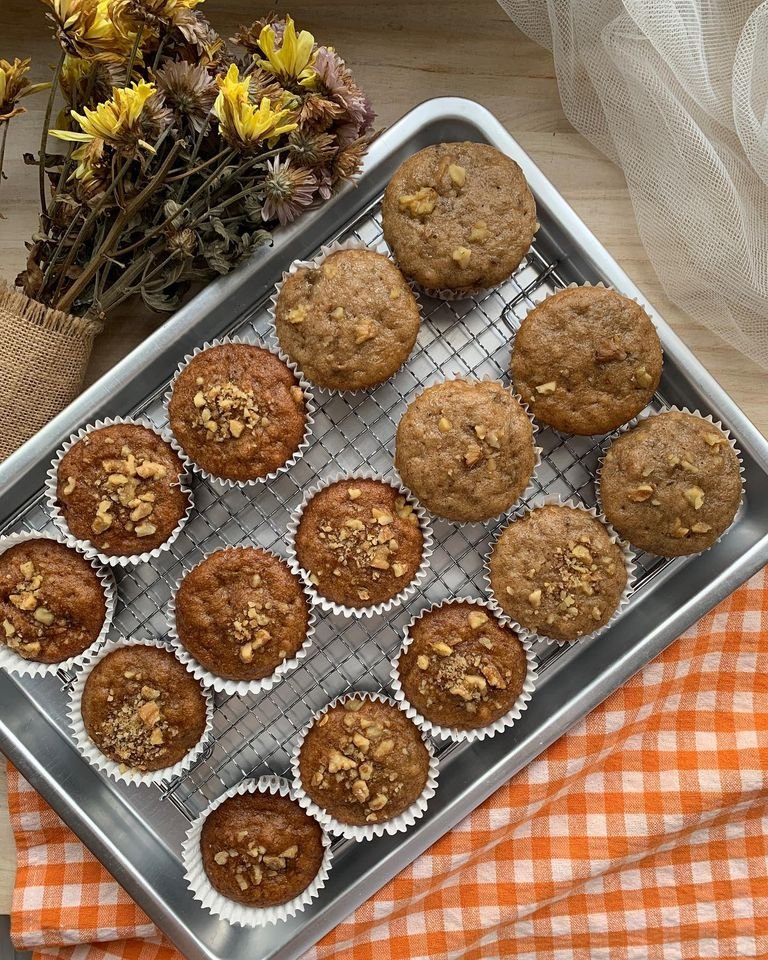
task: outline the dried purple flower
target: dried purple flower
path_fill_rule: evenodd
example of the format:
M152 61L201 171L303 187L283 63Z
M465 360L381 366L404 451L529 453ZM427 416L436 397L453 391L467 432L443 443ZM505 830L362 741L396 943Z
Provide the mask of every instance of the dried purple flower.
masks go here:
M316 178L312 172L304 168L293 166L291 158L284 160L276 157L267 162L268 172L264 180L264 190L265 198L262 210L262 216L265 223L277 219L282 226L292 221L313 201L317 184Z
M205 67L183 61L179 62L167 61L156 74L157 87L163 94L168 105L180 120L186 120L198 133L202 129L212 109L218 90L216 84Z

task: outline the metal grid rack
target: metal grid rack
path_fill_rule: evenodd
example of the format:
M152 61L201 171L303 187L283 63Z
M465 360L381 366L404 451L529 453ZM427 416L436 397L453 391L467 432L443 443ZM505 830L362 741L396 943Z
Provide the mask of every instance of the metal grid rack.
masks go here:
M311 444L303 460L272 482L243 491L194 480L195 512L171 550L150 563L116 571L120 596L111 637L166 636L165 610L175 582L208 553L222 546L250 543L285 554L285 532L289 516L302 500L302 491L327 475L367 466L383 476L391 475L395 429L408 402L423 386L457 374L496 378L508 384L509 345L523 316L537 302L568 283L556 261L549 261L535 245L510 281L475 298L444 302L423 297L423 322L414 351L405 366L393 379L371 391L343 395L315 390L317 411ZM388 615L353 622L319 612L315 642L303 664L267 693L246 697L217 695L213 740L202 759L189 771L160 791L190 820L225 790L243 778L266 772L285 774L294 738L316 709L348 689L386 690L391 659L398 648L405 623L420 608L450 596L483 596L483 558L503 519L481 524L458 525L434 519L435 548L428 577L419 591ZM606 438L566 436L542 428L536 438L544 453L528 503L554 494L595 505L593 478ZM369 247L383 249L378 200L336 239L356 238ZM267 302L259 303L229 331L252 343L268 339ZM41 498L37 499L7 529L54 530ZM165 427L162 401L165 385L132 412ZM636 592L671 561L639 554ZM569 647L541 644L536 651L542 675L559 659L573 653ZM441 756L464 747L439 741L436 746ZM61 673L62 684L68 686L73 676ZM663 401L656 396L653 409L662 409Z

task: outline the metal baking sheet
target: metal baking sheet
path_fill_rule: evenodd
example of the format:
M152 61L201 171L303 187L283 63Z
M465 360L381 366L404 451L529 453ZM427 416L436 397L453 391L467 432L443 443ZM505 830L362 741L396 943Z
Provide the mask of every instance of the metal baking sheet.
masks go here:
M338 842L329 883L313 906L289 921L266 930L249 931L220 922L195 904L182 878L180 843L191 819L242 776L285 772L293 739L314 710L348 688L384 688L390 663L406 619L428 603L452 595L483 595L482 560L499 522L461 526L435 521L436 547L426 585L403 608L362 623L320 615L315 646L303 665L270 692L254 697L216 696L215 742L192 770L162 790L119 786L89 767L76 752L66 726L64 713L69 674L37 682L0 675L0 746L190 960L248 956L255 960L292 960L325 933L768 560L768 444L653 310L665 352L664 376L653 406L684 405L714 414L733 432L744 455L747 496L734 527L718 546L699 557L670 561L638 555L638 586L626 612L612 629L595 640L563 648L540 645L540 682L531 704L513 729L479 744L440 746L441 780L427 815L407 833L366 843ZM210 286L0 467L1 529L52 529L41 496L42 477L58 444L81 424L100 416L139 413L162 425L162 393L181 356L205 340L229 331L256 342L267 334L266 304L275 282L293 259L310 257L325 241L355 237L371 247L381 244L379 200L390 175L405 157L429 143L463 139L490 142L519 162L535 194L542 226L531 253L510 281L474 299L446 302L425 299L424 322L412 357L394 379L372 391L347 396L320 394L311 448L296 468L263 487L241 492L195 481L196 514L171 550L152 563L117 573L120 597L112 636L165 636L170 585L205 554L224 544L256 543L283 553L287 518L309 485L332 472L367 465L382 474L391 472L394 430L407 401L425 384L456 374L490 375L508 382L509 343L520 320L535 301L571 282L607 282L631 297L642 295L504 129L485 109L467 100L446 98L426 102L404 117L373 145L360 183L282 233L275 244L237 272ZM556 493L594 504L593 476L602 441L542 431L538 437L544 453L532 500Z

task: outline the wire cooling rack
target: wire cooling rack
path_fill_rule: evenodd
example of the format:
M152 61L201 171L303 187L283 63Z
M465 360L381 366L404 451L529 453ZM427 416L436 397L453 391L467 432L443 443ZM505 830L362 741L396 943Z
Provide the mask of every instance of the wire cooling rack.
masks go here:
M328 475L367 466L383 476L392 475L395 429L408 401L427 384L458 375L496 378L508 384L510 344L521 320L534 304L569 282L557 261L547 260L536 244L510 281L472 299L441 301L423 297L423 322L414 351L403 369L391 380L373 390L344 395L315 390L317 409L311 444L303 460L275 481L242 491L194 479L195 512L170 550L148 564L117 571L119 599L111 637L167 636L166 612L174 583L207 554L223 546L255 544L284 555L287 521L308 487ZM423 607L451 596L484 596L483 559L503 519L482 524L458 525L435 518L435 548L428 577L416 595L387 615L352 622L319 611L315 641L302 665L269 691L255 696L217 695L213 739L202 759L193 768L160 790L190 821L224 791L243 778L268 772L286 774L294 739L315 711L348 689L386 690L391 659L400 645L404 624ZM591 507L595 505L594 475L606 438L566 436L541 428L536 441L544 450L529 503L553 494L573 498ZM368 247L384 249L378 201L363 212L352 226L332 240L356 238ZM249 342L269 340L266 299L229 330ZM39 497L7 529L56 532ZM162 400L167 383L133 411L160 426L166 426ZM638 553L636 592L671 561ZM573 649L540 643L536 650L542 675ZM464 747L436 742L439 755ZM59 674L65 687L72 682L72 674ZM661 410L665 403L657 395L652 408Z

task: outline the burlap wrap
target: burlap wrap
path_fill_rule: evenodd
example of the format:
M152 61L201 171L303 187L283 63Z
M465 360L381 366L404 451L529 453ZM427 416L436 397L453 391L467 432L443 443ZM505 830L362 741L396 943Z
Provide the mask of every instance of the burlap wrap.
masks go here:
M95 336L102 329L99 322L77 317L44 306L0 282L0 374L3 384L3 401L0 405L0 460L4 459L56 415L79 393Z

